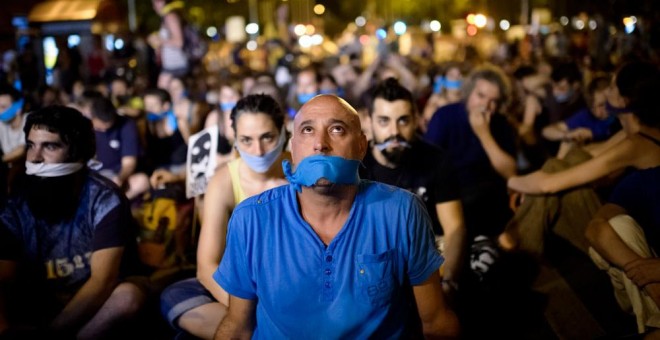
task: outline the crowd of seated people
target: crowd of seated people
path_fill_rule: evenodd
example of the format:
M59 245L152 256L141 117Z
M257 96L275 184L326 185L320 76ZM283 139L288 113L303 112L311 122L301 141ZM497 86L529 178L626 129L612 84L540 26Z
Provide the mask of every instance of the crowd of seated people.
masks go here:
M363 165L358 171L363 182L342 184L357 188L311 196L303 184L298 197L312 198L309 202L299 202L300 221L310 221L332 201L337 204L337 218L351 212L336 195L357 195L374 180L411 192L423 204L423 236L411 237L410 242L434 243L445 263L435 269L437 258L427 258L429 282L413 276L402 294L411 301L428 296L428 287L442 287L430 306L416 300L419 313L436 312L450 320L444 324L420 313L419 333L440 325L450 333L457 331L447 308L461 310L458 294L488 281L504 254L523 253L542 260L552 232L592 258L595 266L609 273L619 305L635 314L640 334L660 328L660 266L657 261L660 148L660 106L654 95L660 85L660 67L646 60L623 62L610 69L591 69L577 60L511 58L498 63L458 59L442 63L425 62L393 53L380 55L363 67L347 56L320 63L304 62L274 65L272 73L232 67L217 71L167 73L146 87L144 79L109 76L102 80L75 79L68 91L57 85L30 92L4 80L0 87L0 148L2 155L0 206L0 337L17 338L50 334L80 338L115 338L147 310L173 333L209 339L234 327L258 330L267 310L303 311L293 306L267 306L243 302L238 283L218 276L233 273L223 264L230 237L238 237L229 229L234 211L255 203L248 197L269 197L286 185L300 189L301 174L289 173L282 161L293 162L294 172L303 159L291 156L292 144L311 147L317 154L332 155L350 142ZM144 208L165 191L176 195L178 216L167 233L172 239L193 241L164 247L162 252L188 251L195 255L194 270L185 271L175 261L166 268L140 263L144 251L138 244ZM216 166L205 190L194 202L180 193L185 192L189 142L199 131L217 127ZM309 231L317 233L325 252L333 247L332 239L308 222ZM304 281L287 269L289 277L273 279L272 285L295 285ZM257 325L236 325L243 312L257 315ZM347 165L339 160L309 168L321 172ZM319 267L323 278L346 274L333 267ZM323 300L345 295L331 291L330 281L324 281ZM394 293L386 283L370 288L373 294ZM385 252L367 260L378 263L395 256ZM159 7L176 9L176 2L155 0ZM362 285L365 267L355 275L356 287ZM44 307L36 314L29 301L39 301ZM324 208L319 210L302 210L308 203ZM371 298L371 304L385 305L390 302ZM360 131L353 131L356 119L362 122ZM238 259L234 247L229 262ZM420 253L405 259L420 261ZM321 128L328 137L317 137Z

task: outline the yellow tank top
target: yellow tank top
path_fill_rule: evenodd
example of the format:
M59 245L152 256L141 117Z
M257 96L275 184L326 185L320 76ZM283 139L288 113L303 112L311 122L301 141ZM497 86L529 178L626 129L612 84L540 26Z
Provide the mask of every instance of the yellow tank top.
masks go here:
M228 161L227 165L229 172L233 190L235 203L236 205L245 199L248 198L240 184L239 166L242 161L240 158Z

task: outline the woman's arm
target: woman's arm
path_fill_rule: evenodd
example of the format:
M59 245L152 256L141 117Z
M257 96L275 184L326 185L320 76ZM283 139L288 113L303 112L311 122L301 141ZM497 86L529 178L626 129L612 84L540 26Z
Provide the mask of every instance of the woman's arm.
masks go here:
M197 254L197 278L204 287L211 292L214 297L220 302L225 293L215 281L212 276L217 269L223 256L226 244L227 226L230 213L234 206L233 191L229 174L228 167L225 165L217 171L209 183L204 203L205 205L202 227L200 233Z
M169 40L163 41L163 45L172 46L178 48L183 48L184 42L183 32L183 28L182 23L178 15L174 13L168 13L163 17L163 21L165 26L169 33Z
M580 164L560 172L552 173L548 173L541 171L537 171L531 174L524 176L516 176L509 179L508 184L509 188L519 192L530 194L543 194L554 193L586 184L605 176L613 172L624 168L633 165L638 157L640 151L637 144L628 138L607 150L598 156Z

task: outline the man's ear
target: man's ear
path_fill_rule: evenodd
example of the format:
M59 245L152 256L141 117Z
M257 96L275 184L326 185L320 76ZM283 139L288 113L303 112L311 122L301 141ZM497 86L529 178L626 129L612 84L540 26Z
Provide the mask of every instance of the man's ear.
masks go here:
M364 159L365 156L368 149L368 143L367 138L365 134L361 132L359 140L360 150L359 148L360 155L360 159Z

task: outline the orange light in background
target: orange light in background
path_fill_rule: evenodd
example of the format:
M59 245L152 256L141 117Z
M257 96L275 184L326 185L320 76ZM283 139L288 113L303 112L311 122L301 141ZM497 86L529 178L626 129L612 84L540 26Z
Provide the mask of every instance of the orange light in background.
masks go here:
M362 45L366 45L368 44L370 39L368 35L361 35L359 39L359 40Z
M475 36L477 34L478 30L476 26L472 25L468 25L467 30L467 34L470 36Z
M325 6L321 4L318 4L314 6L313 10L315 14L320 15L324 14L325 10Z
M313 35L315 32L315 27L313 25L309 24L306 27L306 29L305 34L309 35Z

